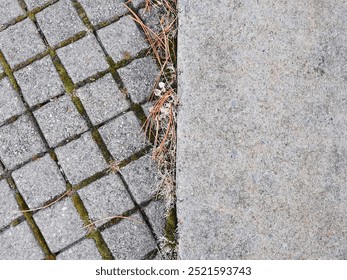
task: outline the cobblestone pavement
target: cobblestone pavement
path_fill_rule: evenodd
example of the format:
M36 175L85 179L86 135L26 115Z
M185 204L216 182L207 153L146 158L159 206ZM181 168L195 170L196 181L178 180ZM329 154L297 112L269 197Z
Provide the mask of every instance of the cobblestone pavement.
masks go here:
M147 55L148 46L143 33L131 18L122 0L1 0L0 6L0 259L162 259L158 245L159 238L165 234L164 203L155 199L155 184L160 179L150 156L151 146L140 131L149 105L146 100L159 71L155 61ZM133 0L131 5L140 14L144 5L143 1ZM108 218L114 216L123 216L128 218ZM101 219L93 226L88 224Z

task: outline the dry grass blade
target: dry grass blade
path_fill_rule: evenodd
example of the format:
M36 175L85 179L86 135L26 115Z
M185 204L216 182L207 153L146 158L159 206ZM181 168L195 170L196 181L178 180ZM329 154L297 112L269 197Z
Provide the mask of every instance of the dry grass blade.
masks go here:
M84 228L88 228L92 226L96 225L96 223L108 220L115 219L125 219L133 221L139 224L144 224L144 223L136 219L130 217L122 216L111 216L109 217L103 218L95 221L83 227Z

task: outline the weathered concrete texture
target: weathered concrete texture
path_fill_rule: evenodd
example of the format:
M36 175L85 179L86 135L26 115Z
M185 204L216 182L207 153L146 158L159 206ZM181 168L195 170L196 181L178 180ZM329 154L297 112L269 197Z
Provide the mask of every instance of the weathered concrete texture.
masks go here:
M18 225L7 230L0 234L0 245L1 243L0 258L2 260L39 260L44 258L44 255L38 243L35 239L33 234L30 228L26 222L23 222Z
M55 146L59 143L75 135L80 134L88 129L87 125L82 116L78 112L71 100L69 96L65 95L48 103L42 107L38 110L33 113L48 143L51 147Z
M19 209L16 202L15 198L14 191L10 189L10 187L6 180L1 180L0 183L0 228L1 228L10 224L12 220L19 217L20 215Z
M0 156L2 160L6 167L10 169L30 159L37 154L45 151L45 147L36 128L28 115L24 115L19 117L15 122L5 126L0 127Z
M134 197L138 203L140 203L150 199L155 196L160 178L155 162L152 160L150 155L146 155L133 162L121 169L121 173L124 177Z
M80 242L57 255L57 260L100 260L102 259L100 254L95 244L95 241L90 239L85 239Z
M110 249L115 259L124 260L130 260L141 259L148 253L156 248L156 244L154 239L151 234L144 221L139 214L136 213L129 218L131 219L123 219L117 224L107 229L102 232L102 236Z
M108 221L110 217L113 217L117 215L120 216L127 211L132 209L135 206L125 188L121 180L115 174L111 174L92 183L79 191L80 196L89 214L89 218L93 221L101 220L95 224L96 226L100 226Z
M24 97L27 103L31 106L44 102L58 95L63 93L64 88L62 83L50 57L46 55L46 57L33 63L22 69L13 73L20 87Z
M20 114L24 111L25 108L17 92L12 87L8 78L4 78L0 80L0 126L5 121L13 116Z
M45 156L37 160L32 162L17 170L12 173L12 177L13 177L17 187L30 209L36 208L40 206L44 203L65 192L66 188L65 182L60 172L58 167L47 153Z
M26 19L8 28L0 33L0 48L11 67L28 59L46 50L46 48L43 42L40 37L38 32L35 27L34 23L32 23L30 19Z
M79 32L86 30L86 28L79 16L77 12L72 5L72 2L69 0L61 0L53 5L45 9L41 12L36 15L37 20L49 44L52 46L56 45L62 41L67 39Z
M182 259L347 259L347 254L347 101L346 97L347 29L345 1L239 1L219 0L212 5L196 0L184 0L180 2L179 67L179 91L181 95L181 105L178 122L177 195L179 254Z
M105 58L102 50L94 36L89 35L63 48L57 50L57 53L71 78L74 83L81 81L99 72L107 69L108 65Z
M120 161L125 159L144 148L145 148L146 142L145 138L138 120L135 116L133 112L129 112L125 114L101 127L99 131L107 147L111 153L114 157L116 161Z
M125 67L120 69L119 73L127 89L131 99L134 103L139 103L149 98L155 82L158 77L160 72L153 58L149 57L149 56L141 59L135 60Z
M88 131L78 139L73 141L62 147L60 147L55 150L59 161L67 177L72 184L76 184L85 179L107 168L106 163L97 145L93 140L91 135Z
M56 0L25 0L26 5L27 3L27 8L30 10L44 5L45 4L54 2Z
M95 82L88 84L77 90L77 95L82 102L85 109L93 124L96 125L101 123L121 113L130 108L130 103L126 99L125 94L121 92L118 88L116 83L110 74L108 74Z
M17 1L9 0L4 0L0 1L0 28L1 26L1 25L7 23L13 19L23 14L23 10L20 7Z
M165 211L166 213L165 204L163 200L156 200L151 202L148 206L144 208L144 210L153 228L154 233L156 234L158 238L164 237L165 235L165 230L166 218Z
M65 198L65 199L55 204L48 208L42 210L37 213L33 216L45 239L49 247L52 252L56 252L62 249L72 243L83 237L87 233L85 229L83 229L83 223L78 214L73 204L69 198Z
M139 30L134 22L130 16L124 16L118 21L98 31L98 34L105 48L110 56L117 62L129 56L135 56L139 52L147 47L148 47L143 34Z
M87 14L87 15L91 22L94 25L115 17L120 16L124 14L128 11L124 4L124 0L80 0L80 2L84 8Z

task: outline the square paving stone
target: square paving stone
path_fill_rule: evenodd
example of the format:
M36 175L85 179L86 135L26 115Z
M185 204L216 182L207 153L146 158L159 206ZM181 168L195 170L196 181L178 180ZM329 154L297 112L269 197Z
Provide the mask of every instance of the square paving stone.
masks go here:
M102 258L97 248L94 240L90 239L85 239L80 242L76 244L64 251L57 255L57 260L101 260Z
M18 225L10 228L4 232L0 233L0 245L1 243L0 258L2 260L40 260L45 258L44 254L27 223L24 221Z
M60 250L81 238L86 234L86 230L83 229L83 223L70 198L66 198L49 207L40 211L33 216L45 239L48 245L52 252L56 252Z
M79 134L88 130L86 123L83 118L78 112L76 108L71 100L69 96L65 95L48 103L33 113L49 145L53 147L72 136Z
M72 184L76 184L100 171L101 171L107 168L107 165L97 145L92 138L91 133L85 133L78 139L73 141L62 147L60 147L55 150L59 161L68 178Z
M44 203L65 192L66 191L66 187L64 179L61 174L58 167L48 154L43 157L28 164L12 173L13 178L19 191L28 205L30 209L36 208L40 206Z
M144 3L144 0L130 0L127 2L131 2L134 7L137 8L142 4Z
M147 200L151 199L156 194L157 188L160 178L158 170L155 164L150 155L145 155L139 159L132 162L120 170L122 174L137 202L140 203Z
M8 28L0 33L0 48L11 67L19 63L23 62L32 57L46 50L46 47L39 35L39 34L33 22L29 19L26 19Z
M156 243L152 235L144 221L139 214L135 214L130 217L136 220L124 219L117 224L103 231L102 235L104 239L112 253L115 259L120 260L134 260L143 258L147 253L155 249L156 249Z
M6 180L1 180L0 183L0 228L1 228L11 223L11 221L17 218L21 215L19 208L16 202L14 192L10 187Z
M17 92L12 87L8 78L4 78L0 80L0 125L6 120L13 116L18 115L24 112L25 108Z
M84 25L77 12L69 0L60 0L60 1L50 6L37 14L36 15L37 20L50 46L54 46L67 39L73 36L81 31L87 30L86 26Z
M81 81L101 71L105 70L109 67L107 63L103 52L97 41L93 35L89 35L61 49L57 50L57 53L61 60L67 71L74 83Z
M106 219L95 224L99 226L109 221L106 218L118 215L121 215L125 212L135 207L121 180L115 174L111 174L92 183L86 187L78 191L79 194L88 212L90 219L94 221L104 219Z
M154 60L150 57L146 57L141 59L135 60L125 67L118 70L118 74L119 73L127 89L132 101L136 103L140 103L150 97L155 81L160 73L156 64Z
M144 35L140 32L136 25L130 16L124 16L118 21L98 31L98 34L101 40L109 55L117 62L123 59L128 55L135 56L139 52L144 49L148 47L148 44L146 43Z
M0 177L2 175L5 170L4 169L1 164L0 167Z
M0 3L0 26L3 24L7 23L11 20L23 14L24 12L21 8L18 3L18 1L8 0L1 0Z
M51 3L57 0L25 0L25 4L26 3L29 10L39 7L40 7L46 4L47 3Z
M14 73L16 79L18 83L21 88L23 95L27 103L31 106L41 103L50 99L62 93L64 89L63 83L62 83L50 57L46 55L46 57L40 60L36 61L28 66Z
M45 151L45 146L34 124L28 115L23 115L17 119L14 123L0 127L0 157L7 168L11 169L17 165L26 161L38 154Z
M81 3L84 8L86 12L88 17L93 25L95 25L116 16L119 16L126 13L128 11L124 4L124 0L80 0L79 2Z
M120 161L129 157L136 152L137 152L146 147L146 141L139 122L135 116L133 112L129 112L113 120L100 128L99 131L108 149L114 157L116 161Z
M126 110L130 107L130 103L126 99L125 95L118 89L117 85L110 74L107 75L93 83L85 85L85 86L77 90L77 95L81 100L93 124L96 125L109 119Z
M165 203L161 200L154 200L156 201L152 201L149 205L144 208L144 210L152 226L154 231L158 238L165 236L166 215Z

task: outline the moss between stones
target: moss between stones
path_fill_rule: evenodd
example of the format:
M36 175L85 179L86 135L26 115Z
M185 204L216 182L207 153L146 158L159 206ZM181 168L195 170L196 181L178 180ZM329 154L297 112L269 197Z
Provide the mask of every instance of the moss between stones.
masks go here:
M176 208L175 208L170 209L170 210L166 220L165 230L165 234L168 241L169 240L172 247L175 248L176 246L176 238L175 234L177 223L177 219Z

